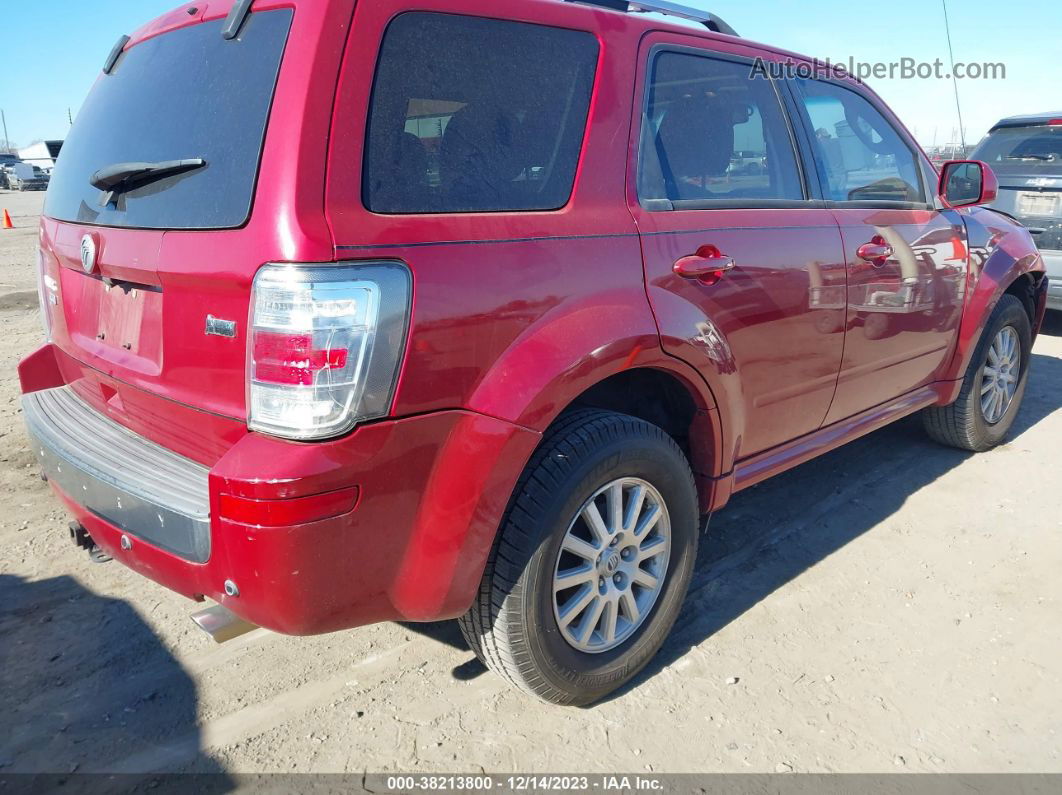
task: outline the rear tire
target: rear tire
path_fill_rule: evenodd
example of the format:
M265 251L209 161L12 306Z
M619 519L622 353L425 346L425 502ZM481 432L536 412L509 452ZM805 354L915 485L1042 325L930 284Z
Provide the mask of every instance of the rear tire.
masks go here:
M545 701L565 705L589 705L630 681L659 650L679 613L691 577L696 556L699 513L695 486L688 462L678 445L660 428L628 415L588 409L567 414L549 431L519 480L487 564L476 601L458 623L465 638L482 663L521 689Z
M1019 411L1026 386L1031 358L1032 337L1029 318L1021 301L1009 294L1004 294L990 316L966 373L958 399L949 406L927 408L922 414L925 429L930 437L942 444L974 452L988 451L1003 442ZM1000 403L994 404L990 397L996 392L995 383L1005 386L1013 385L1013 392L1007 396L1005 388ZM1014 363L1014 356L999 356L1009 347L1016 349L1018 361Z

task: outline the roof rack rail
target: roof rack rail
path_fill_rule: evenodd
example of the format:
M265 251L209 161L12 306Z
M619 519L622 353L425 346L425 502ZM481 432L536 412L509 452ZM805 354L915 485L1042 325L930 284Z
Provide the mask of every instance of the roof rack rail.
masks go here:
M567 0L567 2L578 2L624 12L658 13L676 17L704 24L709 30L737 37L738 33L718 16L707 11L667 0Z

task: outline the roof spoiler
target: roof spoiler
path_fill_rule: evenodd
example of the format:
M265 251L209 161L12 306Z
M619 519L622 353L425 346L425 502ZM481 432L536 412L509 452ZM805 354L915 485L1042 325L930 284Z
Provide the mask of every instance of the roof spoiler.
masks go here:
M237 37L249 14L254 0L236 0L223 26L222 35L224 39L231 40ZM110 74L131 38L127 35L123 35L117 42L107 57L103 69L104 74Z
M565 0L569 2L577 2L626 13L658 13L676 17L702 24L711 31L737 37L737 32L717 15L700 9L665 0Z

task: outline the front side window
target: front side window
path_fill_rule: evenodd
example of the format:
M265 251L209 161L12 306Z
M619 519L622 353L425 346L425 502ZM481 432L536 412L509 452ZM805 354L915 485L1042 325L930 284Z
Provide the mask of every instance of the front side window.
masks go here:
M895 129L870 102L856 92L836 84L814 80L796 80L796 89L810 125L817 166L826 198L835 201L883 201L907 203L926 203L926 198L917 158Z
M397 16L385 34L375 78L368 128L362 196L369 211L388 214L449 213L554 210L566 205L571 194L586 124L598 52L597 40L588 33L513 22L438 13L412 12Z
M713 201L738 204L760 200L802 200L804 196L792 140L779 100L770 81L751 78L748 64L664 50L652 60L639 178L639 195L642 200Z

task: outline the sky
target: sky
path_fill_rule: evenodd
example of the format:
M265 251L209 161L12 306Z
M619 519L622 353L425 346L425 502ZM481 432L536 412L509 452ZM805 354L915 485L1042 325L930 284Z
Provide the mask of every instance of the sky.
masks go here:
M68 111L75 115L115 41L151 18L180 4L174 0L4 0L4 42L0 50L0 107L6 114L9 140L18 147L40 139L64 139L68 126ZM942 59L947 71L948 54L941 0L896 0L874 3L832 0L684 0L715 12L745 37L807 55L843 62L890 63L907 57L922 63ZM956 62L1004 64L1006 79L958 81L967 143L977 142L997 119L1010 115L1062 110L1062 60L1058 53L1062 22L1061 0L947 0ZM866 80L886 101L924 146L949 143L959 132L952 81L943 79L870 79Z

